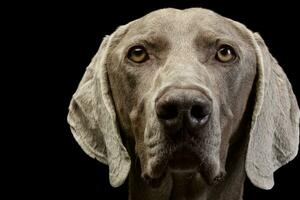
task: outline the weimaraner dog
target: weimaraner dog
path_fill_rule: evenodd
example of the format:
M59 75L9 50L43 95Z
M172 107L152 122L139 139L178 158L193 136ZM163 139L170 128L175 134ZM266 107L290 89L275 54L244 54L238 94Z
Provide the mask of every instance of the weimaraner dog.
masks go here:
M109 166L109 179L112 186L117 187L124 183L125 179L129 176L129 200L135 200L237 200L243 198L243 185L246 175L255 186L264 189L271 189L274 184L273 173L279 168L295 158L298 151L299 135L299 109L289 81L282 69L269 52L263 40L258 33L254 33L241 24L205 9L193 8L185 10L167 9L158 10L118 28L113 34L105 37L98 51L87 68L69 107L68 123L75 138L85 152L90 156Z

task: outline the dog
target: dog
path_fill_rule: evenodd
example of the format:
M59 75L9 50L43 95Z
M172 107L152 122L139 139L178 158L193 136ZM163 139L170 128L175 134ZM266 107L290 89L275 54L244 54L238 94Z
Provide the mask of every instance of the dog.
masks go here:
M254 185L263 189L271 189L274 184L273 173L297 156L299 140L299 108L290 83L283 70L269 52L267 47L260 35L251 31L240 23L219 15L212 11L200 8L193 8L182 10L168 8L155 11L141 18L119 27L114 33L104 38L100 47L87 69L70 103L68 119L73 135L84 151L90 156L109 166L109 179L112 187L119 187L129 175L129 200L168 200L192 199L203 200L231 200L242 199L244 181L247 176Z

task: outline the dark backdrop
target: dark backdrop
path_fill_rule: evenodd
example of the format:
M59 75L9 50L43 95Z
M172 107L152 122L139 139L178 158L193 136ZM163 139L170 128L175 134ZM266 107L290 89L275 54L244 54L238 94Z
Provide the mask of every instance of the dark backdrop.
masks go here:
M3 172L7 177L4 189L10 196L19 195L28 197L32 199L63 198L69 199L86 196L82 199L127 199L127 183L119 188L115 189L110 186L108 180L107 167L88 157L74 140L69 129L66 119L69 102L88 64L100 45L103 36L112 33L116 27L142 16L155 9L167 7L185 8L198 6L211 9L225 16L246 24L251 30L260 32L272 52L286 72L292 84L297 97L300 98L300 82L297 75L299 55L298 50L299 43L297 30L299 14L296 10L296 3L282 2L261 5L261 1L244 1L239 3L231 1L198 1L182 2L168 1L155 1L117 2L77 3L71 2L62 4L50 2L36 3L11 3L9 7L10 11L5 16L11 19L7 24L8 30L12 30L11 35L14 39L8 40L9 46L7 50L13 53L8 66L14 66L10 78L10 82L15 83L13 91L9 89L8 95L18 97L8 99L14 106L10 107L9 126L11 140L7 143L10 155L5 163L7 170ZM300 161L299 157L275 173L275 185L272 190L266 191L255 188L247 179L245 187L245 199L279 199L283 196L287 199L296 199L300 196L298 187Z

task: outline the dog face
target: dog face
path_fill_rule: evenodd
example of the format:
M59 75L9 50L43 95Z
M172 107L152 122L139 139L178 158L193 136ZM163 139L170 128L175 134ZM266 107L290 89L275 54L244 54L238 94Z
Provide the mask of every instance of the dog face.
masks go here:
M136 154L140 162L142 176L149 184L159 182L169 170L175 173L198 171L210 185L224 177L227 153L232 139L238 134L243 134L249 140L246 155L239 155L245 157L245 169L250 180L257 186L264 189L269 189L274 185L273 176L274 171L294 158L298 152L299 126L299 108L287 77L270 53L259 35L248 30L245 26L205 9L196 8L187 10L165 9L156 11L117 29L112 35L105 37L97 53L88 68L70 104L68 119L73 135L86 153L104 163L109 165L109 175L111 184L116 187L123 183L129 172L131 163L129 155L121 139L120 132L128 139L134 140ZM245 114L251 91L255 94L249 130L237 131Z
M167 170L177 171L198 170L210 184L221 177L224 172L225 163L229 140L238 127L246 107L248 97L252 87L256 72L256 60L254 48L249 45L250 39L239 31L231 22L211 12L200 12L196 9L186 12L171 10L165 10L152 13L134 22L125 30L121 30L109 57L108 72L113 97L121 126L130 136L134 137L136 144L136 152L140 160L142 169L142 176L151 182L152 179L160 179Z

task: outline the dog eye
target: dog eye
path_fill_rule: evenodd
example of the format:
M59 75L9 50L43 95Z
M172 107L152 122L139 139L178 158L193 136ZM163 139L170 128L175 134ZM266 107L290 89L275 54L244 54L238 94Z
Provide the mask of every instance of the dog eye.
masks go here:
M236 57L236 54L234 50L231 46L227 45L221 45L217 51L215 58L219 61L224 63L227 62L233 61Z
M130 48L127 55L128 59L129 59L134 62L139 63L141 63L147 61L149 58L149 56L146 50L143 46L135 46L131 48Z

